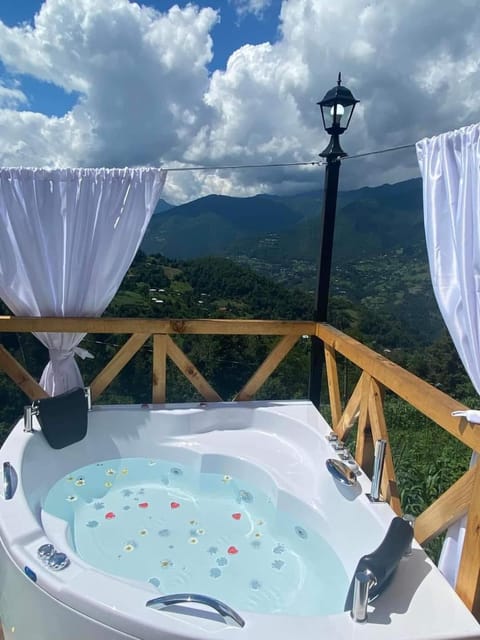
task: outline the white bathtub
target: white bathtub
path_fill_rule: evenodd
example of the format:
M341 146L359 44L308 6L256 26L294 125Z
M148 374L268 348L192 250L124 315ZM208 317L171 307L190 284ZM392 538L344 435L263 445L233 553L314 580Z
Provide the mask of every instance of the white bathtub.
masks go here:
M275 615L238 611L246 623L242 629L224 623L220 617L197 605L160 611L145 607L147 601L159 595L155 587L108 575L85 563L69 545L64 529L42 523L42 509L46 495L55 482L72 470L101 460L138 457L158 458L174 448L175 460L211 454L228 459L228 472L246 474L261 486L266 477L279 493L299 499L303 518L326 539L342 562L348 577L352 576L359 558L378 547L394 514L386 504L371 504L365 496L371 485L362 473L356 491L337 484L325 468L325 459L336 456L325 437L330 428L310 402L265 402L127 407L96 407L89 414L88 436L82 441L61 450L50 449L41 433L25 434L20 420L0 451L0 466L8 460L18 476L18 485L12 500L0 499L0 614L6 640L113 640L130 637L144 640L230 638L263 640L267 638L290 639L338 638L439 639L480 637L480 627L421 549L415 545L411 555L402 560L391 586L369 609L368 623L354 623L348 612L320 617ZM69 555L71 565L62 571L52 573L37 557L38 548L49 541Z

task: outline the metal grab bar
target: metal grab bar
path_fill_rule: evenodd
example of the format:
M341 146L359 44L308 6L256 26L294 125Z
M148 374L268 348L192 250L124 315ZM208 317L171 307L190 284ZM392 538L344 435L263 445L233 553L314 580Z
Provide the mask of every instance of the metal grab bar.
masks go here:
M410 548L413 536L413 529L409 522L399 517L394 517L381 544L375 551L360 558L346 598L344 610L350 611L353 619L358 622L367 620L366 609L367 602L371 602L381 594L391 581L403 556Z
M5 500L9 500L13 498L15 491L16 487L14 483L14 470L12 466L9 462L3 462L3 488L4 496Z
M353 620L360 623L366 621L368 616L367 611L367 607L369 600L369 596L370 588L376 585L376 580L372 573L367 569L356 572L354 578L354 587L352 608L350 614Z
M203 604L214 609L225 621L230 620L236 625L244 628L245 622L239 614L226 604L212 597L200 594L178 593L180 594L172 594L160 597L147 601L146 606L159 610L172 605L184 603L196 603Z

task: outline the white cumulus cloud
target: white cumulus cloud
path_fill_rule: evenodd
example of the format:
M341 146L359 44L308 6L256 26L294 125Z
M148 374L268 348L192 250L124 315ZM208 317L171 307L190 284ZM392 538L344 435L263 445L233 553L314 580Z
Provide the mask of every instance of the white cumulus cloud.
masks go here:
M4 83L0 82L0 108L15 108L23 104L27 104L28 100L25 94L19 89L15 87L7 87Z
M239 16L242 16L246 14L251 13L257 16L257 17L261 17L266 9L271 5L271 0L231 0Z
M480 18L476 0L458 0L452 4L435 0L335 0L283 0L277 41L244 46L233 52L225 69L208 72L213 53L212 31L220 16L214 9L174 5L164 12L126 0L45 0L32 25L9 27L0 22L0 59L16 82L0 84L1 164L119 166L161 163L170 166L293 162L315 159L327 142L316 103L335 82L338 71L360 102L342 144L350 155L414 142L423 137L478 121L480 100L480 60L478 53ZM172 173L167 180L165 197L179 201L213 192L249 195L256 192L282 192L318 188L322 181L321 169L250 169L239 171ZM344 162L341 187L345 188L402 179L418 174L414 149ZM24 73L80 95L74 107L61 118L27 111L28 105L20 83ZM264 0L237 1L237 8L260 14L269 4Z
M32 162L43 162L54 156L70 156L70 162L107 165L146 164L158 161L162 156L181 159L200 122L205 122L207 108L203 101L203 96L208 87L208 74L206 66L212 57L212 43L209 32L218 17L213 9L199 9L190 4L181 9L176 5L163 14L124 0L101 2L94 0L46 0L32 25L9 28L0 22L0 57L11 73L28 74L69 91L79 91L79 101L64 119L51 119L51 128L63 131L63 135L48 141L56 151L36 158L32 147ZM32 134L31 124L39 114L20 115L16 126L26 143ZM16 163L16 156L3 149L2 163ZM81 134L79 144L71 147L69 138L75 128ZM7 113L3 117L10 120L14 115ZM50 127L42 127L42 131L47 134Z

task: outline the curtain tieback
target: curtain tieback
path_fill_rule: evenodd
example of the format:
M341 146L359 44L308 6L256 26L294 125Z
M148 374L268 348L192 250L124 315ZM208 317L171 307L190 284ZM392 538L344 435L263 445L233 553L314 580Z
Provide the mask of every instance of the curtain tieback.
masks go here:
M452 416L457 417L465 417L468 422L473 423L480 424L480 411L476 410L468 410L466 411L455 411L451 413Z
M74 357L76 355L83 359L90 358L95 358L90 352L85 349L79 347L75 347L72 349L49 349L49 354L51 362L59 362L67 360Z

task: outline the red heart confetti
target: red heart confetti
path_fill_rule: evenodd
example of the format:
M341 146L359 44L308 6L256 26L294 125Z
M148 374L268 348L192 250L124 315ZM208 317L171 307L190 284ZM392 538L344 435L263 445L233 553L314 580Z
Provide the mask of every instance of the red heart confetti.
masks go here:
M234 513L233 515L232 513L232 518L236 520L240 520L241 518L241 513Z
M180 504L176 502L171 502L170 505L172 509L176 509L180 507Z
M115 513L111 512L109 512L105 514L105 519L114 519L116 517Z
M148 508L149 504L148 502L143 502L138 504L138 507L144 509Z
M229 555L234 555L238 553L238 549L234 546L230 546L227 551Z

